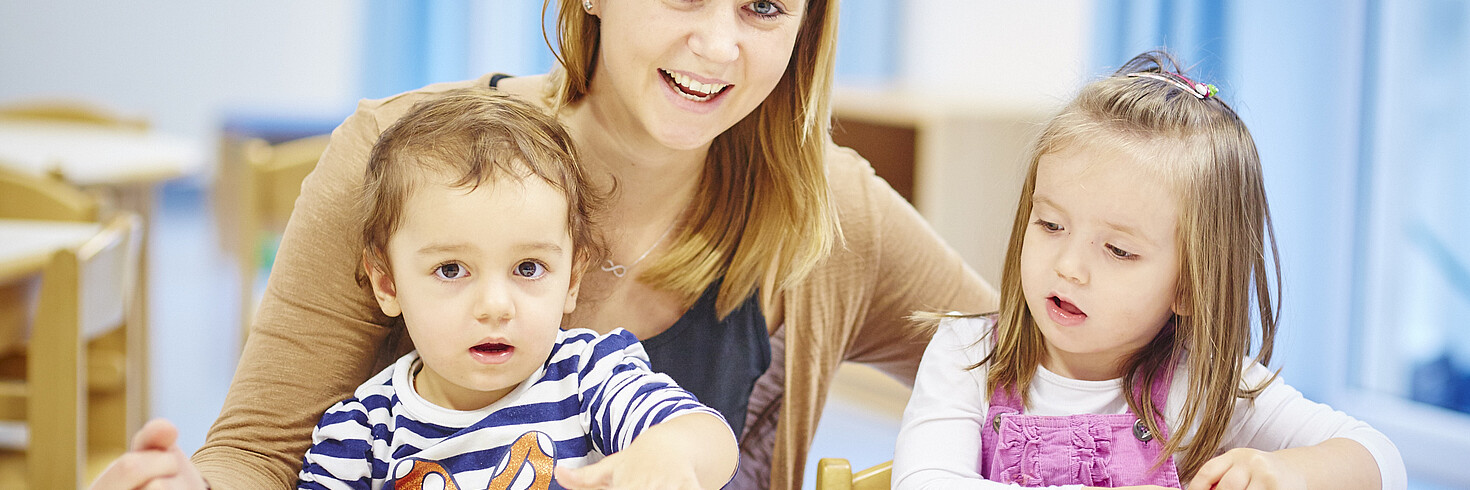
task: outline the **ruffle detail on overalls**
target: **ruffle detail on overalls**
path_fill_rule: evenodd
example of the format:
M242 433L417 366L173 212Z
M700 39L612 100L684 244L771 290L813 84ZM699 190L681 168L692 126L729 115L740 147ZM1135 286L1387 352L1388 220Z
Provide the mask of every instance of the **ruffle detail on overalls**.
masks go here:
M997 460L993 462L993 480L1027 486L1037 486L1070 482L1102 487L1113 486L1107 466L1113 452L1112 428L1101 416L1068 416L1066 427L1053 427L1045 428L1033 423L1018 423L1014 417L1003 418L999 427Z

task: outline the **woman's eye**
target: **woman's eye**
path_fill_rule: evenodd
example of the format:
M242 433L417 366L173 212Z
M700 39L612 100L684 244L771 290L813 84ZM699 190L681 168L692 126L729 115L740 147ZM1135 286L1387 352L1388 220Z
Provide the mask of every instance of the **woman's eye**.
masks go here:
M1108 244L1106 246L1109 252L1116 257L1125 259L1130 258L1136 257L1137 255L1112 245Z
M522 277L531 278L537 278L546 273L544 265L534 261L524 261L516 265L515 274Z
M1051 232L1061 231L1062 227L1058 224L1040 219L1038 219L1033 223L1041 227L1046 231Z
M767 0L758 0L750 4L749 10L759 16L766 18L774 17L785 12L774 2Z
M459 279L465 277L468 273L465 267L457 263L449 263L438 266L435 270L435 275L443 279L450 280Z

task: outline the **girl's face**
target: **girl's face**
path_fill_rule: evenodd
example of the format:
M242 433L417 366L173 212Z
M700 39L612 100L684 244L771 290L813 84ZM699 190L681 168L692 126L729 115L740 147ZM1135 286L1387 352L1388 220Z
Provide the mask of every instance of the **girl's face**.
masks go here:
M649 143L677 150L702 149L764 102L787 69L808 0L594 0L593 13L601 19L601 42L589 99L611 126L644 132Z
M1104 380L1121 376L1120 361L1148 344L1176 311L1179 271L1177 235L1179 199L1175 189L1128 152L1106 145L1074 145L1040 157L1037 169L1030 221L1025 233L1020 262L1022 289L1029 309L1047 344L1042 366L1073 379Z

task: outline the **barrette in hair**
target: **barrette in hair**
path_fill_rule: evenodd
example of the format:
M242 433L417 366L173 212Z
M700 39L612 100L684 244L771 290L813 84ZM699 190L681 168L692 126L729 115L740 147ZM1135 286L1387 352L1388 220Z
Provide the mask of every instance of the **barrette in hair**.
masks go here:
M1215 85L1199 82L1195 82L1180 74L1174 73L1167 73L1167 76L1163 74L1152 72L1136 72L1125 75L1128 77L1141 77L1154 79L1166 82L1174 85L1193 95L1198 99L1204 99L1213 97L1218 93L1218 89Z

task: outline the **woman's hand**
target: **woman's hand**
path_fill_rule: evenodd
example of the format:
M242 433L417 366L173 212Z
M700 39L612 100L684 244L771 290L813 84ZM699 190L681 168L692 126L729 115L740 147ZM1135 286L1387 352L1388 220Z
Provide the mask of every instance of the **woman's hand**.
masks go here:
M90 490L181 489L207 489L208 485L198 471L176 444L178 430L165 419L154 419L143 426L133 439L131 449L107 467L92 485Z

